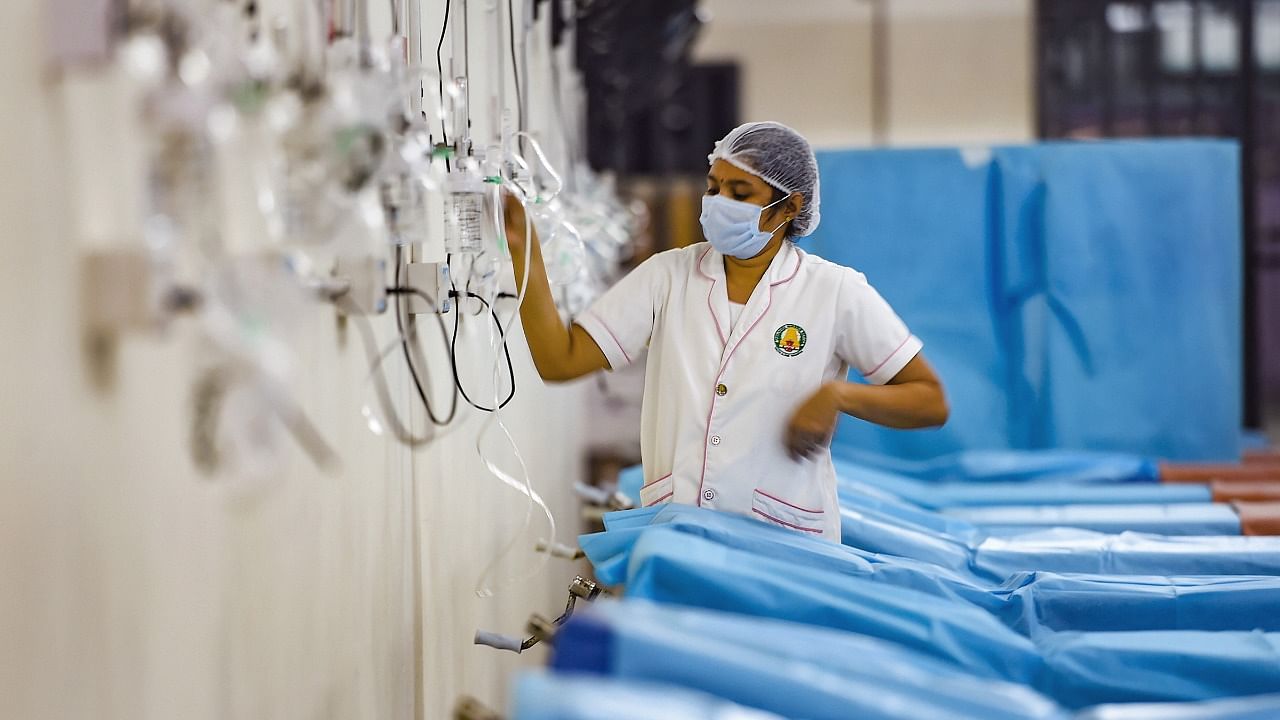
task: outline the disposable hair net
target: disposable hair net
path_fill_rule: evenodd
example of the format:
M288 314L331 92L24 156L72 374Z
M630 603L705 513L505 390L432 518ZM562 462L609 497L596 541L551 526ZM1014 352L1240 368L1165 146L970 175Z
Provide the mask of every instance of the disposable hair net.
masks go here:
M807 140L793 129L776 122L752 122L737 127L716 144L708 159L709 163L722 159L743 170L759 177L773 187L787 194L798 192L803 196L803 208L789 228L789 237L808 237L820 223L819 173L816 158Z

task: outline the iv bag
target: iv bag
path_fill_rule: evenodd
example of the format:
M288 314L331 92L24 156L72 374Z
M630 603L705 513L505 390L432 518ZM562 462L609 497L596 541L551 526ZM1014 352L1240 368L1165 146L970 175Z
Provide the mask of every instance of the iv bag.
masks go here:
M461 170L450 174L448 185L448 195L445 206L446 218L446 250L450 253L464 253L479 254L483 248L483 239L482 230L485 220L485 203L483 182L473 171Z

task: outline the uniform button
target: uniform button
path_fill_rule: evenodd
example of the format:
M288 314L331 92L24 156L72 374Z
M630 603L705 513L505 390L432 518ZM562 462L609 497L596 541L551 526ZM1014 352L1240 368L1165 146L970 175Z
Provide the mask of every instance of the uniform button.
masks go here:
M720 444L721 440L720 436L715 435L710 438L710 441L713 446L717 446Z
M716 494L713 489L708 488L703 491L703 499L706 501L711 501L715 499Z
M727 386L722 383L717 385L716 390L717 396L724 397L727 393Z

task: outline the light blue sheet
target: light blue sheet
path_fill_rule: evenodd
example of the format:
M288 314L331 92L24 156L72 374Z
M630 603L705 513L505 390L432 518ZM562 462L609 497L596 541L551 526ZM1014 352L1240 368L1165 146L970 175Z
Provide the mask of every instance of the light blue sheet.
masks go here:
M1077 720L1273 720L1280 717L1280 694L1265 695L1190 703L1140 703L1120 705L1103 705L1088 709L1077 716Z
M890 432L860 421L842 418L836 441L890 455L921 458L971 448L1011 448L1019 418L1009 412L1008 387L1021 359L1007 350L993 310L996 267L992 250L990 170L988 161L969 164L953 149L878 151L830 151L817 153L822 183L823 220L817 231L799 246L829 260L861 270L925 344L925 353L947 386L952 411L949 423L941 430L919 433Z
M923 481L900 473L842 459L836 459L835 466L840 483L845 486L863 489L867 486L874 486L920 506L934 509L979 506L1019 505L1101 504L1105 505L1142 504L1206 503L1212 500L1211 488L1206 484L1140 482L1088 483L1047 480L1035 482L983 481Z
M999 481L922 481L895 471L887 470L844 459L836 458L835 465L841 483L865 492L868 487L877 487L915 504L932 509L979 506L1014 505L1107 504L1141 504L1206 503L1211 501L1212 495L1208 485L1187 483L1165 484L1150 482L1086 482L1047 480L1033 482ZM637 502L643 481L643 469L637 465L621 470L618 482L619 490Z
M1037 680L1044 667L1032 642L1001 624L994 616L974 606L937 597L914 590L804 567L729 547L657 526L640 535L632 549L626 584L628 596L701 608L792 621L878 637L952 664L972 675L1029 684Z
M1280 692L1280 635L1263 633L1214 633L1193 631L1155 632L1078 633L1052 633L1039 638L1037 646L1051 670L1041 690L1076 707L1125 700L1135 702L1169 700L1198 700Z
M843 544L873 553L892 555L928 562L957 572L973 572L990 582L1001 583L1015 573L1042 570L1046 572L1159 576L1184 575L1280 575L1280 538L1201 536L1175 537L1129 533L1116 535L1076 529L1052 529L1020 534L1014 537L992 536L967 521L918 508L883 491L857 492L844 485L841 491ZM661 507L606 515L606 527L643 527Z
M783 716L734 704L708 694L675 685L584 674L555 674L547 672L525 672L518 677L513 702L513 720L686 720L782 720ZM1280 716L1280 694L1255 696L1186 703L1139 703L1100 705L1085 709L1075 716L1076 720L1273 720Z
M824 258L862 270L925 343L926 353L946 383L953 412L949 425L937 432L903 433L844 418L837 435L838 443L900 457L927 458L964 449L1052 448L1113 451L1174 460L1229 460L1239 457L1240 378L1240 248L1238 148L1233 142L1178 140L1047 144L962 151L952 149L827 151L817 155L823 180L823 224L801 245Z
M1230 505L1216 503L1200 504L1187 503L1168 505L1103 505L1009 506L954 508L944 511L946 515L973 523L994 534L1014 535L1048 527L1070 527L1112 534L1129 531L1170 535L1241 535L1241 526L1238 514Z
M1031 685L1070 708L1105 702L1191 701L1280 691L1280 657L1277 636L1258 632L1172 632L1048 633L1038 636L1034 644L972 606L862 579L803 567L725 547L664 528L653 528L636 542L629 567L627 587L631 597L777 619L860 633L892 642L952 664L970 674Z
M872 552L890 554L922 560L956 570L969 569L997 583L1017 572L1041 571L1064 573L1160 575L1280 575L1280 538L1212 536L1171 537L1127 532L1115 535L1075 529L1057 528L1006 537L989 535L958 518L950 518L856 493L841 492L842 543Z
M1045 482L1082 484L1153 483L1160 481L1159 465L1149 458L1127 453L1111 453L1081 450L1044 449L1038 450L969 450L942 455L925 460L915 460L889 456L844 445L837 445L838 460L902 475L929 482L992 483L1024 483Z
M559 672L598 673L620 678L677 685L790 717L839 720L850 718L1053 718L1062 716L1055 704L1028 688L989 678L977 678L919 652L870 637L786 622L627 600L621 603L602 601L574 616L559 632L552 664Z
M514 694L512 720L653 720L658 717L667 720L785 720L783 716L734 704L708 694L669 684L617 679L597 675L555 674L544 672L525 672L518 677Z
M1016 316L1024 395L1012 398L1027 421L1028 446L1116 450L1169 459L1226 461L1240 458L1241 369L1241 238L1238 146L1234 142L1177 140L1100 143L1058 143L995 149L993 162L1002 212L996 236L1004 270L1003 298Z
M1049 630L1132 630L1157 629L1241 630L1260 629L1280 632L1280 578L1239 576L1163 577L1076 575L1065 576L1042 572L1018 573L1002 583L992 583L974 574L909 559L871 553L809 537L748 518L687 506L665 505L657 513L644 513L648 520L644 525L620 529L615 522L609 531L580 537L580 544L594 567L597 579L610 586L624 583L634 543L649 529L659 526L787 563L916 590L937 597L969 603L988 612L1023 635Z
M618 485L618 490L627 496L639 507L640 502L640 490L643 486L644 479L642 465L634 465L623 469L619 472Z

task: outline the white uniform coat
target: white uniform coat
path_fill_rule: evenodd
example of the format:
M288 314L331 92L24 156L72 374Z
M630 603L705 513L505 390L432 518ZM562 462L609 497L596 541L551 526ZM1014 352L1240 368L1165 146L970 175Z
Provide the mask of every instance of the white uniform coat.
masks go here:
M632 271L575 321L590 334L614 369L627 365L649 348L642 412L641 446L645 481L640 500L646 507L670 501L742 514L838 542L841 534L834 467L827 449L802 462L789 459L784 442L787 423L795 409L827 381L844 378L852 366L870 383L882 384L893 378L923 347L860 272L821 259L785 242L752 294L735 326L731 322L722 255L706 243L657 254Z

